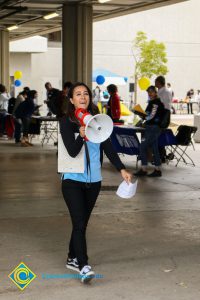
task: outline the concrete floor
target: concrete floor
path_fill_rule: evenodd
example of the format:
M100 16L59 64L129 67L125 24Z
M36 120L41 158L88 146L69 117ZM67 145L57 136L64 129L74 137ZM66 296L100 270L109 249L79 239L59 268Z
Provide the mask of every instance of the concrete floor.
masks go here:
M92 215L88 230L88 244L90 263L96 272L103 275L103 279L96 279L86 286L82 285L78 279L43 279L44 274L74 274L65 268L67 242L71 229L70 220L60 190L60 179L56 172L56 149L52 146L43 147L37 142L34 147L26 148L16 147L12 141L0 140L0 159L1 163L0 174L0 229L1 233L0 278L0 299L43 299L70 299L77 300L96 299L175 300L196 300L200 298L200 186L199 181L200 159L200 145L196 143L196 152L189 148L189 152L194 158L197 167L180 165L176 168L173 163L163 166L163 177L155 179L145 178L139 180L137 193L135 197L129 200L120 199L115 194L116 188L121 181L120 176L106 160L103 167L103 187L96 206ZM20 291L7 276L22 260L37 276L24 291ZM120 156L131 171L135 170L135 157Z

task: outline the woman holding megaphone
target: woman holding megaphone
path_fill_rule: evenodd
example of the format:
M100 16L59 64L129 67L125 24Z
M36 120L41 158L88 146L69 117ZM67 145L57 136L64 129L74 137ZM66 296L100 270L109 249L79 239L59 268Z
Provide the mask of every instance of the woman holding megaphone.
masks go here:
M104 152L111 162L121 174L121 175L126 182L131 182L131 175L125 168L118 155L113 148L109 138L100 143L95 143L87 140L85 134L85 126L81 125L76 116L76 110L81 109L88 112L93 116L99 114L97 106L93 104L91 90L83 83L76 83L70 88L68 96L69 98L68 106L66 114L60 121L60 131L64 145L68 153L71 158L80 157L80 153L84 149L85 151L83 155L84 163L84 169L82 173L78 170L72 173L62 173L62 190L63 196L69 211L72 223L72 230L66 267L73 270L80 272L81 281L85 283L91 280L95 276L94 272L88 262L86 239L86 228L92 211L100 191L102 178L101 173L101 166Z

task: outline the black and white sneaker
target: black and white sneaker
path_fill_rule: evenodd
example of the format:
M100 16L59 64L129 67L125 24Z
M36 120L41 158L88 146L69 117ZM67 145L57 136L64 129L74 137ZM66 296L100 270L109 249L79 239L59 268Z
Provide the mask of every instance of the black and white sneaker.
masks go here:
M92 280L95 276L95 275L94 271L92 271L91 267L92 266L86 265L81 269L80 274L82 284L83 283L87 283Z
M162 174L161 170L156 170L156 168L153 172L147 175L149 177L161 177L162 175Z
M73 270L77 272L80 272L78 263L77 258L67 258L66 267L67 268Z

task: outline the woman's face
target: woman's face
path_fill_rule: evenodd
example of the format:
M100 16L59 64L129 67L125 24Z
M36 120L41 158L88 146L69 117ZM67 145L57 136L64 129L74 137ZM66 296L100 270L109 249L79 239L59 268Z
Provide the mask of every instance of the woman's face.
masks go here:
M70 99L71 103L75 106L75 109L82 108L87 110L87 109L89 105L90 99L88 91L86 87L84 86L78 86L74 89L73 94L73 98Z

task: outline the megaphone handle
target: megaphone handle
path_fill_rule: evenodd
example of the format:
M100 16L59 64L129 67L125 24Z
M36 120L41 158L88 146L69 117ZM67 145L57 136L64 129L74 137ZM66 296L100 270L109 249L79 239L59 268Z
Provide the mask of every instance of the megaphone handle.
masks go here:
M87 137L85 135L83 139L86 141L89 141ZM79 127L80 130L80 127L84 126L85 128L85 125L81 125L79 121L80 126Z

